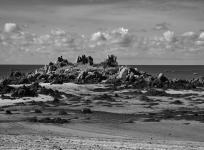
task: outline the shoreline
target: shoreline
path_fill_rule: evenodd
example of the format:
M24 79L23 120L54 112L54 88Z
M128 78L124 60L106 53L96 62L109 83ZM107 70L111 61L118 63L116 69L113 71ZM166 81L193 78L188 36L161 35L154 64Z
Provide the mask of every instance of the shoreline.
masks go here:
M204 95L203 91L204 83L202 80L171 80L161 73L156 77L136 68L120 67L117 66L104 68L100 66L83 65L79 64L69 65L71 64L59 56L60 61L55 64L51 63L47 66L27 75L18 72L14 72L0 84L0 90L1 94L0 103L0 134L3 136L0 138L4 143L2 148L10 147L11 148L17 147L17 149L25 148L31 146L34 150L38 147L46 149L72 149L80 147L79 149L110 149L112 150L120 148L125 150L137 148L150 149L200 149L204 148L204 135L202 135L204 119ZM63 64L65 63L65 67L58 67ZM46 140L50 142L50 145L46 144ZM60 138L60 143L56 141ZM8 143L4 142L6 138ZM111 142L106 142L111 139ZM15 140L17 144L13 143Z

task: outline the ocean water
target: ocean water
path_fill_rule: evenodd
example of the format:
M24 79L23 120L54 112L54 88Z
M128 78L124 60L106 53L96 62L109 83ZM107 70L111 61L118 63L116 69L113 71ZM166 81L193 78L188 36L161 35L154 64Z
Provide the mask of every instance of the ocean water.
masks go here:
M167 77L171 78L190 79L196 78L202 76L204 76L204 65L134 65L134 67L136 67L140 70L147 72L156 76L157 75L160 73L164 73ZM12 70L13 71L19 71L24 72L26 73L36 71L34 70L41 67L44 65L0 65L0 79L4 78L10 74Z
M149 73L154 75L158 75L159 73L163 73L168 77L172 79L176 78L179 79L189 79L189 80L194 78L203 77L204 75L204 65L141 65L139 66L135 66L140 70L142 70Z
M41 67L44 65L0 65L0 79L7 77L12 71L18 71L26 73L36 71L34 70Z

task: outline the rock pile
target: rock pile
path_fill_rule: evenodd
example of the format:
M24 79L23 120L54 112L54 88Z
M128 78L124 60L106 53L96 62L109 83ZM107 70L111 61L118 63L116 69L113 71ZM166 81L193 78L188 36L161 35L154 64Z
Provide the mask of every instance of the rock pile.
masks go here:
M16 98L27 97L34 97L39 95L37 94L42 94L52 96L54 98L61 98L61 94L60 92L56 90L48 89L39 85L39 83L34 83L28 86L26 86L24 85L16 88L6 85L0 84L0 94L9 94L10 92L11 96L12 97Z
M61 84L69 82L80 83L91 83L89 84L98 83L103 83L112 84L118 86L125 85L125 87L144 88L160 88L167 89L165 88L180 89L192 89L198 87L204 87L204 80L203 78L191 80L192 81L184 80L173 80L169 79L162 73L158 74L158 76L154 76L142 71L140 71L136 68L127 66L118 66L117 57L113 55L108 56L107 60L98 65L94 64L93 66L93 58L90 56L86 57L85 55L80 56L79 56L77 60L77 64L73 64L69 62L61 56L57 60L55 64L51 62L47 65L42 68L38 69L36 72L32 73L25 74L20 72L12 72L9 77L2 82L0 86L0 93L11 92L13 89L7 85L12 84L31 84L35 82L39 82L55 84ZM33 95L29 94L28 90L24 87L23 89L19 89L14 95L18 96L23 95ZM88 65L81 65L79 64L90 64Z

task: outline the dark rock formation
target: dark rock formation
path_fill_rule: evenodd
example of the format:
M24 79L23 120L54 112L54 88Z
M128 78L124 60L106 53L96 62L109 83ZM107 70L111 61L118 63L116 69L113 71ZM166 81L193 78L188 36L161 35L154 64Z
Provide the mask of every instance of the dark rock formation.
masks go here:
M15 90L12 94L11 96L14 97L34 97L38 95L37 92L36 90L35 92L35 90L31 88L26 86L21 86L23 87L20 87L16 89Z
M103 65L104 68L109 67L114 67L118 66L117 57L113 55L108 55L107 59L103 62L100 64Z
M86 57L86 55L81 55L83 56L78 56L77 61L77 63L82 64L86 64L93 65L93 58L90 56Z

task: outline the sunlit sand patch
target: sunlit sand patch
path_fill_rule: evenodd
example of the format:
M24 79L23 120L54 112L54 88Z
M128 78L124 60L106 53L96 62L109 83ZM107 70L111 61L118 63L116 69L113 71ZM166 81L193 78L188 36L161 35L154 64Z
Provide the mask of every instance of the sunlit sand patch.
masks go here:
M204 95L204 91L200 91L190 90L178 90L168 89L170 90L166 90L166 93L173 94L193 94Z
M24 102L22 103L34 101L39 102L53 101L53 97L45 95L40 94L40 95L37 96L39 97L29 97L17 98L13 100L9 99L1 99L0 97L0 106L8 106L13 105L19 103L20 103Z

